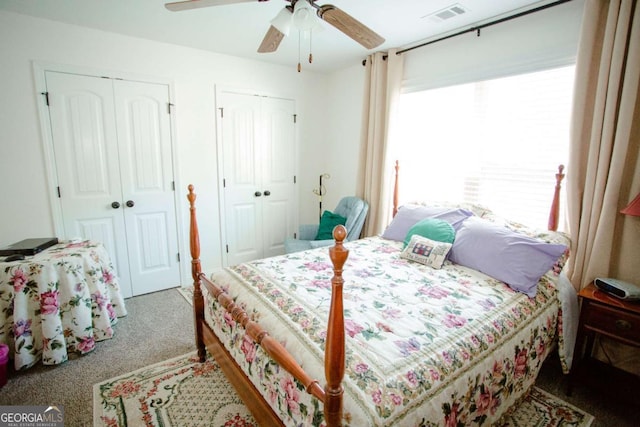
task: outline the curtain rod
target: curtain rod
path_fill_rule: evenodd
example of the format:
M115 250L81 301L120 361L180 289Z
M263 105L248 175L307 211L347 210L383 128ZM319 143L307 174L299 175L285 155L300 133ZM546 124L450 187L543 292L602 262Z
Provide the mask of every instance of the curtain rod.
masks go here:
M508 16L460 31L437 39L422 43L418 45L397 51L396 54L397 55L441 41L471 32L477 32L479 37L481 29L534 13L553 7L566 3L573 0L558 0L554 2ZM389 55L384 55L382 60L386 60ZM362 61L363 66L366 65L366 59Z

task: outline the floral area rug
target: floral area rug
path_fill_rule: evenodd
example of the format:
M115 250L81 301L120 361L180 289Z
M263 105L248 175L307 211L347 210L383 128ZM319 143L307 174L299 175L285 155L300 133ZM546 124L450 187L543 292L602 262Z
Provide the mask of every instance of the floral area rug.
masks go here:
M204 363L199 363L194 352L129 373L94 385L94 426L123 427L151 426L174 427L235 427L252 427L258 425L212 358L208 358ZM591 425L593 417L554 396L534 387L527 398L507 421L505 427L587 427Z
M534 386L527 397L507 420L503 427L587 427L591 425L594 419L593 416L546 392Z
M193 286L188 286L190 287L181 287L177 288L177 291L186 299L189 304L193 304Z
M93 394L93 426L124 427L151 426L174 427L201 427L205 426L220 427L253 427L257 424L213 358L209 357L205 362L199 363L195 352L150 366L94 385Z

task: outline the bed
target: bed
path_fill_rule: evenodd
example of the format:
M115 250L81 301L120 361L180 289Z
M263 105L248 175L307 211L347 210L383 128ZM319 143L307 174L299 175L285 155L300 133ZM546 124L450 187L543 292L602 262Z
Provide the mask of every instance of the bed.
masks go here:
M498 217L482 207L444 204L401 207L383 235L345 243L346 230L341 225L334 229L335 246L264 259L220 269L207 278L201 270L194 187L189 185L191 220L190 240L194 283L193 302L197 350L201 361L211 352L260 425L407 425L416 426L497 424L526 396L548 354L556 348L566 373L570 360L564 334L567 306L562 296L569 294L559 275L568 254L569 241L562 232L532 230ZM552 250L534 287L519 288L482 272L485 265L472 265L480 243L481 253L491 260L490 241L498 228L522 247L522 238L537 249ZM411 238L407 245L393 238L394 233L404 236L407 214L438 212L433 223L444 219L457 227L448 258L441 255L435 265L415 261L416 244L424 244L423 236ZM557 224L559 190L563 169L558 170L549 228ZM509 272L505 265L517 265L507 255L496 267ZM473 233L480 227L480 241ZM531 256L526 263L538 265ZM472 262L464 259L471 253Z

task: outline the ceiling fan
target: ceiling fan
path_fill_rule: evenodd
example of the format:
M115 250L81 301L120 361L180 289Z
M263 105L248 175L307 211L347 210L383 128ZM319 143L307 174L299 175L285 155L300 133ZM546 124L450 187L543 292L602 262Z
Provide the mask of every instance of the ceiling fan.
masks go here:
M259 53L275 52L283 38L287 35L290 26L300 29L311 29L314 24L315 17L313 13L314 9L317 17L333 26L363 46L367 49L372 49L384 43L385 39L350 15L331 4L321 5L316 4L316 0L284 0L290 3L273 20L258 49ZM198 8L224 5L247 2L260 2L269 0L189 0L185 1L175 2L164 4L169 11L180 11Z

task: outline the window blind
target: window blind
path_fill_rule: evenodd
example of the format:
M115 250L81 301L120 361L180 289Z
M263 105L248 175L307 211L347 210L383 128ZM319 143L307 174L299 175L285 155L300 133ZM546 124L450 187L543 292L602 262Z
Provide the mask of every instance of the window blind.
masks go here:
M555 182L555 174L559 164L566 164L568 159L569 131L574 72L574 65L554 69L418 92L401 94L398 125L391 141L393 154L401 163L401 202L420 201L454 201L481 204L506 217L539 228L546 228Z

